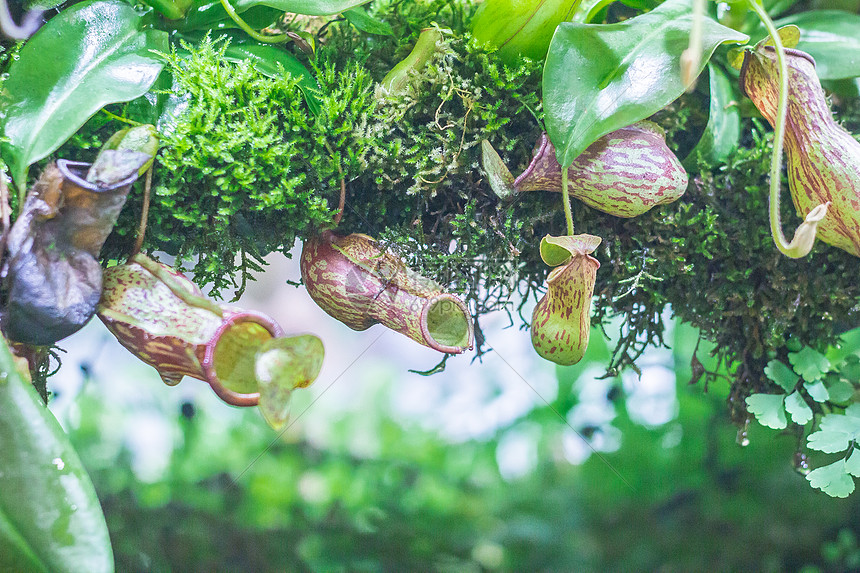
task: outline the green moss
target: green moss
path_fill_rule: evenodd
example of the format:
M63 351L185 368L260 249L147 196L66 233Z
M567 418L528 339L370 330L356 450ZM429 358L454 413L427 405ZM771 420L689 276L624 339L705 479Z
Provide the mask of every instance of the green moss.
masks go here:
M271 251L289 251L295 240L330 222L338 200L340 178L354 178L360 167L363 145L356 128L372 108L371 79L358 65L339 71L325 62L317 72L322 112L316 117L308 111L297 80L287 75L273 80L262 75L249 64L230 64L221 57L227 43L204 40L198 47L185 46L192 54L186 58L173 53L166 57L175 79L173 95L187 94L187 107L163 138L144 248L164 250L177 256L180 263L196 259L191 269L198 284L208 284L216 296L224 287L237 286L233 278L238 272L243 284L250 272L260 270L263 256ZM139 199L132 196L118 226L110 255L126 249L139 217Z
M527 192L510 204L500 203L484 179L479 166L480 141L487 138L515 174L526 168L541 130L540 63L525 61L505 67L492 54L470 44L466 28L473 4L435 1L376 3L374 13L391 24L395 36L369 36L341 21L330 23L314 60L304 60L320 85L322 113L311 115L293 78L267 79L247 65L229 64L219 57L223 44L205 41L186 57L168 56L169 65L177 80L172 92L188 95L186 111L165 136L156 178L145 249L171 252L193 269L195 281L217 292L254 276L265 253L290 249L294 242L331 223L343 180L347 205L338 231L367 233L386 242L414 268L470 300L477 316L502 307L515 315L522 302L540 295L549 270L537 253L540 237L565 229L559 194ZM684 198L634 219L617 219L574 202L576 231L604 237L596 256L602 264L595 289L595 325L620 316L620 341L608 366L610 374L631 365L648 344L663 344L666 310L699 328L735 377L734 401L767 385L762 369L771 356L783 354L789 338L819 350L858 322L857 259L819 242L812 255L800 260L785 259L773 246L767 222L767 174L770 151L769 137L760 123L747 122L742 148L724 166L701 165ZM446 31L433 62L411 78L412 88L394 98L379 98L374 85L410 51L421 29L434 23ZM653 118L667 130L667 142L683 158L706 122L704 100L696 93L686 96ZM106 249L107 258L127 256L139 219L140 190L136 188ZM65 150L78 155L114 130L98 115ZM860 125L860 98L843 98L837 111L848 126ZM796 218L784 184L783 214L788 233ZM514 321L526 327L529 316Z

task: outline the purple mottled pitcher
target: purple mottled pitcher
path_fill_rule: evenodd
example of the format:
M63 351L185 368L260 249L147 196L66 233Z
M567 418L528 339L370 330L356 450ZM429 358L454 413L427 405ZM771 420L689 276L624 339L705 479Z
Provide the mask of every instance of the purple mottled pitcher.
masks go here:
M685 193L689 177L677 158L666 145L663 129L651 122L643 121L612 132L600 138L575 159L568 170L568 188L570 195L594 208L615 216L629 218L643 214L655 206L675 201ZM513 183L513 189L518 192L533 191L562 191L561 167L556 158L556 151L546 134L542 134L535 148L533 159L528 167Z
M472 346L473 328L467 307L457 296L443 292L438 284L412 271L398 257L381 247L376 240L366 235L356 234L341 237L330 231L325 231L304 243L301 259L302 278L312 299L327 313L355 330L364 330L377 323L399 332L426 346L445 353L461 353Z
M260 313L241 310L226 305L220 306L220 315L212 309L190 305L175 294L166 283L138 264L132 263L108 268L104 273L104 288L97 315L123 346L158 371L165 383L175 385L186 375L208 382L219 397L227 403L238 406L256 406L260 398L254 371L256 350L271 339L283 336L283 330L274 320ZM158 264L180 286L196 297L202 297L200 290L188 279L168 266Z

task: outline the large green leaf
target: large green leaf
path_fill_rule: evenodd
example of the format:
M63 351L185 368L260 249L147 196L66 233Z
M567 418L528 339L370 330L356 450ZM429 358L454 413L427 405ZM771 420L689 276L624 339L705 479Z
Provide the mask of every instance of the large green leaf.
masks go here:
M524 56L537 60L545 57L553 34L559 23L569 20L575 12L581 0L485 0L480 5L471 23L471 30L476 41L482 44L488 44L498 49L498 56L507 63L514 63L519 57Z
M669 0L653 11L617 24L596 24L562 23L557 28L550 47L543 73L543 98L548 136L556 148L558 161L568 167L580 153L601 136L645 118L658 111L682 94L686 87L681 78L680 63L681 54L689 46L689 32L693 21L689 0ZM743 43L749 38L706 17L703 24L703 54L696 74L700 72L718 46L725 42Z
M236 10L240 12L254 6L268 6L286 12L308 15L328 15L337 14L358 6L368 3L371 0L240 0L232 2Z
M142 19L130 5L119 0L102 0L81 3L73 6L52 19L30 39L10 68L1 106L0 127L7 140L2 145L2 155L10 166L14 182L22 189L26 184L26 175L29 165L53 152L105 104L132 100L144 94L156 80L164 62L149 50L167 51L167 34L162 31L142 29Z
M860 15L838 10L820 10L800 13L777 21L778 26L793 24L800 28L801 36L797 48L812 55L816 62L816 72L821 79L839 79L860 76Z
M107 527L93 487L80 461L60 426L41 401L33 387L17 371L5 340L0 337L0 469L0 571L97 572L113 571L113 559Z

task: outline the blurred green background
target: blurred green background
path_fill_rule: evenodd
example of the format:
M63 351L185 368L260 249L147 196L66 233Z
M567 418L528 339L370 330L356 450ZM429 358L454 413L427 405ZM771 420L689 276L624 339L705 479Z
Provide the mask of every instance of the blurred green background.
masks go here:
M698 336L689 326L675 325L670 349L649 351L641 360L642 375L600 380L610 347L597 329L585 361L557 371L557 388L530 384L531 372L510 371L508 383L524 387L535 398L513 415L494 414L507 390L485 372L488 366L460 358L465 367L427 378L368 362L355 364L366 383L355 384L347 405L332 406L326 380L315 392L296 394L292 427L279 439L255 411L226 407L207 391L186 395L158 385L142 364L138 380L116 395L122 384L93 373L86 361L81 366L85 384L61 416L92 477L105 511L119 571L848 571L860 569L858 496L835 500L812 488L794 467L798 436L774 432L750 423L747 447L738 445L738 428L730 423L726 403L728 384L690 385L690 363ZM413 414L395 397L429 389L437 388L436 398L426 398L429 414ZM481 407L450 408L449 394L482 386ZM453 420L433 419L437 402L439 417L476 416L477 429L458 433L444 430ZM704 343L696 354L710 368ZM353 381L335 378L333 383L347 388Z

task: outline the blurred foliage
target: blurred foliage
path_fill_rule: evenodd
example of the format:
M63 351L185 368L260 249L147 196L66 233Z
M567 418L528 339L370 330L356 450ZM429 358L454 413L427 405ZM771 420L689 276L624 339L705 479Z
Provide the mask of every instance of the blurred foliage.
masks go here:
M729 392L725 379L711 382L707 394L688 384L698 334L687 326L673 332L674 355L660 363L677 373L677 418L650 428L628 413L637 383L592 378L609 357L609 345L599 335L580 365L559 370L557 395L491 435L451 444L418 421L404 423L390 405L391 381L371 386L368 394L354 398L361 407L329 420L326 443L305 436L302 420L279 441L252 412L226 423L222 412L187 404L168 414L175 445L164 473L149 482L135 476L130 449L105 445L125 441L115 435L118 412L105 406L94 381L79 399L79 423L69 432L94 481L105 510L119 571L513 571L758 570L848 571L857 558L856 534L860 529L860 501L833 499L811 489L789 462L799 443L793 435L774 439L758 426L749 429L749 445L742 448L721 404ZM523 475L500 471L510 440L529 443L535 462ZM575 464L565 459L565 441L580 442L575 430L595 448L612 450L605 437L620 434L620 447ZM570 427L577 407L591 407L588 388L604 389L599 404L612 412L603 423ZM713 359L706 359L704 367L722 376ZM516 463L530 455L513 450Z

